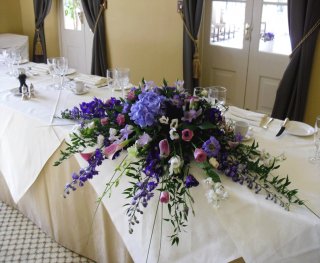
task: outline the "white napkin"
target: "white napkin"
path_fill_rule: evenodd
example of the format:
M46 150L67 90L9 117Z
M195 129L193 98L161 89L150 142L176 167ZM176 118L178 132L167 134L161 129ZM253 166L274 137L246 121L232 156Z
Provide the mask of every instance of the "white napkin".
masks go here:
M248 122L250 126L261 126L262 122L264 122L267 116L266 114L254 112L236 107L234 106L230 106L228 112L230 116L231 119L236 120L244 120Z
M108 85L107 84L107 78L99 76L91 75L80 75L75 78L75 80L76 80L84 82L86 84L91 85L96 87L100 87Z
M34 63L33 66L32 66L30 71L32 72L30 73L43 74L49 74L49 68L47 64L38 63L40 64L38 64Z

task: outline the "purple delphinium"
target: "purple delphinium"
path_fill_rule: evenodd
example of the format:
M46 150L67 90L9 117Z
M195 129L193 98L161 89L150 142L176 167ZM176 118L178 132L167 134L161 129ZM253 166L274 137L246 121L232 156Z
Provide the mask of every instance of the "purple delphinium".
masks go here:
M193 175L189 174L186 178L185 183L186 188L188 188L195 187L199 185L199 183Z
M96 149L95 153L93 155L88 161L89 165L84 169L80 169L79 174L73 173L72 176L72 182L67 184L65 187L64 192L64 197L69 194L71 190L75 191L77 188L77 186L82 187L84 184L88 179L92 179L93 177L94 176L98 174L98 172L96 169L97 166L101 165L103 160L104 160L104 156L101 150L102 149Z
M219 153L221 147L219 141L213 136L211 136L208 140L203 143L202 148L206 153L208 157L217 157Z
M94 100L87 103L86 102L82 102L80 105L80 108L82 112L82 116L84 119L101 118L106 117L105 109L105 105L100 99L94 98Z
M131 120L133 120L135 124L136 124L143 128L147 126L151 126L157 122L158 116L162 115L163 111L162 106L163 101L164 103L165 97L156 93L152 91L146 91L148 92L143 92L139 94L138 99L131 107L129 115Z
M222 121L221 111L219 109L215 108L211 108L209 109L205 112L205 116L207 120L208 119L211 122L216 124Z

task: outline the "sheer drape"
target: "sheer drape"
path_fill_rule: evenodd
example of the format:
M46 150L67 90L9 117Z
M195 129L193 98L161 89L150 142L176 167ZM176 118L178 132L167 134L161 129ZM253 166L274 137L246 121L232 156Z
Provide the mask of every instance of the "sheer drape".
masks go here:
M203 4L203 0L184 0L183 5L184 30L183 35L183 68L184 88L192 94L193 92L193 88L199 85L200 66L198 48L198 34L201 21L202 12Z
M104 76L106 75L106 70L107 66L106 59L106 40L105 27L104 12L106 1L102 0L81 0L86 19L90 28L94 34L93 41L92 51L91 74L95 75Z
M45 36L44 29L44 21L50 10L52 2L52 0L33 0L34 7L35 23L35 32L33 44L33 61L41 63L41 62L45 63L47 59L46 46Z
M320 0L288 0L288 8L289 30L291 41L292 49L297 48L293 53L289 64L278 87L276 98L272 114L272 116L281 119L288 117L293 120L302 121L304 116L308 92L310 77L313 61L314 52L320 27L317 27L299 47L296 47L299 43L320 19Z

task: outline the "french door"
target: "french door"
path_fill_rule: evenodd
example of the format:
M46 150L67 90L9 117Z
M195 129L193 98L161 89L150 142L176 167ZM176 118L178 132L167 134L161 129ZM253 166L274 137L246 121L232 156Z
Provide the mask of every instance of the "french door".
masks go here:
M68 60L69 68L73 68L80 72L84 73L89 74L91 70L92 44L93 40L93 34L90 29L86 21L81 4L81 0L58 0L59 6L60 38L60 44L61 56L65 56Z
M276 92L279 82L288 63L291 50L287 21L287 0L231 0L227 1L217 0L205 0L204 7L204 14L202 33L202 71L201 86L224 85L227 89L227 100L229 104L234 105L256 111L267 113L271 113L275 98Z

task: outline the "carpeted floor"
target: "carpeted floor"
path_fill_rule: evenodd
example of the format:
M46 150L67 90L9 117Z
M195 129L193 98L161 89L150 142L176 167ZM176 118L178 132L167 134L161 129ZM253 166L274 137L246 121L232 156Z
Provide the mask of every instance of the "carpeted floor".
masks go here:
M15 262L32 263L36 262L43 263L59 263L94 262L73 252L63 247L54 241L37 227L34 223L17 210L9 206L2 202L0 202L0 263L11 263Z

